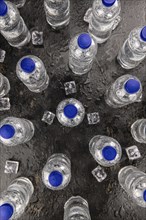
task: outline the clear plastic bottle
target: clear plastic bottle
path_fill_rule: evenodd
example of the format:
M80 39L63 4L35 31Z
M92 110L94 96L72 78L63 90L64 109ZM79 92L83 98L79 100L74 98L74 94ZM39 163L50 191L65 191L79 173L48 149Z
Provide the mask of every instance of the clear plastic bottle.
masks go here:
M121 186L133 200L136 204L142 207L146 208L146 174L143 172L139 170L135 167L131 166L127 166L123 168L119 171L118 177L119 181L119 182Z
M89 23L89 27L88 30L97 43L101 44L108 40L108 39L111 35L112 31L116 28L121 20L120 14L121 8L120 0L94 0L92 8L89 8L85 15L84 20Z
M1 98L8 94L8 93L10 89L10 85L9 81L5 76L0 73L0 98Z
M34 188L31 181L27 178L23 177L21 177L14 180L7 189L7 190L0 194L0 219L3 220L7 220L11 219L12 220L17 219L24 213L26 206L27 206L34 191Z
M45 67L43 63L38 57L30 55L23 57L18 61L16 68L16 73L19 79L27 86L30 91L37 93L39 93L43 91L48 88L49 82L49 77L46 71Z
M142 98L142 87L141 83L137 77L130 75L127 74L120 77L106 90L105 96L105 100L108 105L114 108L119 108L135 102L141 102Z
M51 189L52 190L61 190L65 188L69 183L71 179L71 164L70 160L66 155L62 154L53 154L48 160L46 164L43 169L42 174L42 178L43 182L47 188Z
M56 29L60 29L68 25L70 20L70 0L44 0L44 7L46 15L46 19L48 23L48 24L52 26L52 28Z
M10 146L14 146L27 142L33 137L34 133L34 126L32 122L28 120L21 118L12 117L8 117L6 118L0 122L0 142L4 144L5 145Z
M74 74L79 76L85 74L91 70L93 62L97 53L97 46L95 42L91 37L90 35L86 33L82 33L82 34L76 36L71 40L69 48L69 66Z
M89 144L89 150L95 160L101 165L105 167L110 167L116 164L120 161L122 154L122 150L120 144L114 139L110 137L98 135L92 138Z
M56 115L59 122L64 126L69 127L73 127L77 126L83 121L85 114L85 110L82 104L82 103L75 99L71 98L70 99L66 99L59 103L59 104L56 111Z
M16 5L8 1L1 0L0 3L0 32L5 38L11 46L15 47L20 48L25 45L29 43L31 38L30 32L28 30L22 18L19 13L18 9L17 9Z
M11 2L15 4L17 7L18 8L20 8L24 6L26 2L26 0L11 0Z
M140 27L136 28L130 32L128 39L125 41L120 51L119 52L117 59L121 66L125 69L130 69L134 68L140 64L146 56L146 26L144 27Z
M90 216L88 202L86 200L79 196L75 196L71 197L65 204L64 209L64 220L91 220L91 217Z
M146 143L146 119L140 119L136 121L132 124L131 129L131 133L133 137L137 142L142 143Z

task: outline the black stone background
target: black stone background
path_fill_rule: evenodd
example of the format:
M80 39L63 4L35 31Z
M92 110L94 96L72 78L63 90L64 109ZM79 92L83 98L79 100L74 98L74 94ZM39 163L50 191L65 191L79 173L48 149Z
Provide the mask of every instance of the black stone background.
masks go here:
M74 97L81 101L84 105L86 109L86 113L98 111L102 120L98 125L89 126L86 118L80 126L71 129L62 127L57 120L50 126L41 121L44 111L49 110L54 113L59 102L66 98L63 83L74 79L68 67L68 47L70 39L76 34L87 30L87 24L83 21L83 17L86 11L91 5L93 1L87 0L71 0L71 18L70 25L66 28L60 31L55 32L46 22L43 7L43 0L27 0L26 4L20 11L28 27L31 31L35 29L44 32L44 47L34 47L31 43L20 50L10 47L1 35L0 38L0 48L6 50L6 58L3 64L0 64L0 71L10 80L11 86L11 90L9 94L11 101L11 110L0 112L0 119L10 116L23 117L32 121L35 126L35 136L29 143L13 147L0 146L0 190L3 191L9 184L12 180L18 176L23 176L30 177L33 182L35 187L35 191L31 201L24 214L20 219L23 220L59 220L63 219L63 207L65 202L73 195L79 195L88 200L92 220L144 220L146 215L146 210L135 205L121 188L118 183L117 176L118 172L123 166L131 164L136 166L141 170L146 171L146 146L135 142L131 136L130 131L131 124L136 120L146 116L146 68L145 64L146 60L133 70L128 71L121 68L116 60L116 56L121 46L131 30L137 26L144 25L146 20L146 0L121 0L122 6L122 21L118 28L114 31L111 37L106 43L99 46L98 53L92 69L86 82L82 82L82 79L77 80L77 94L68 97ZM108 177L104 182L98 183L90 172L98 165L89 153L88 144L91 138L98 134L111 136L119 141L123 149L123 156L120 164L106 170ZM136 103L120 109L112 109L105 104L104 95L107 86L117 78L124 74L132 74L138 77L142 81L143 87L143 101L140 103ZM50 84L47 90L41 94L36 94L29 91L16 76L15 69L17 61L23 56L29 54L36 55L42 59L46 67L50 80ZM66 153L71 158L72 166L72 178L68 187L61 191L55 192L48 189L44 186L41 180L41 172L48 158L52 153ZM13 175L4 174L4 166L7 159L16 160L20 162L20 167L18 175ZM134 144L138 146L142 155L141 159L131 162L128 159L124 149Z

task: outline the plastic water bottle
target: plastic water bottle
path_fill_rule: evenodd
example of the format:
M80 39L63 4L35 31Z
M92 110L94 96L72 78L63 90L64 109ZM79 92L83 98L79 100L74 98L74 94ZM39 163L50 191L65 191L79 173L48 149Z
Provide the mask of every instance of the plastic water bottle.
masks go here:
M101 165L105 167L110 167L116 164L120 161L122 154L122 150L120 144L114 139L110 137L98 135L92 138L89 144L89 150L95 160Z
M53 154L48 160L46 164L43 169L42 174L42 178L43 182L47 188L51 189L52 190L61 190L65 188L69 183L71 179L71 163L69 159L66 155L62 154Z
M17 7L18 8L20 8L24 6L26 2L26 0L11 0L11 2L15 4Z
M79 76L85 74L90 71L91 68L95 57L97 53L97 46L95 42L91 37L90 35L86 33L82 33L82 34L76 36L71 40L69 48L69 66L74 74L78 75Z
M123 168L119 171L118 177L119 181L119 182L121 186L133 200L136 204L142 207L146 208L146 174L143 172L139 170L135 167L131 166L127 166Z
M92 8L89 8L85 15L84 20L89 23L89 28L88 30L91 35L92 35L96 42L100 44L103 43L108 40L108 39L111 35L112 31L116 28L121 20L120 14L121 8L120 0L94 0Z
M9 90L10 90L10 86L9 81L5 76L0 73L0 98L1 98L8 94Z
M119 108L135 102L141 102L142 98L142 87L141 83L137 77L130 75L125 75L120 77L106 90L105 99L106 103L110 106L114 108Z
M70 99L66 99L59 103L59 104L56 111L56 115L59 122L64 126L69 127L73 127L77 126L83 121L85 114L85 110L82 104L82 103L75 99L71 98Z
M131 133L133 137L137 142L142 143L146 143L146 119L141 119L136 121L132 124L131 129Z
M10 2L1 0L0 3L0 31L1 33L5 38L11 46L15 47L20 48L30 42L31 37L30 33L27 28L21 16L20 15L18 10L16 6Z
M31 182L28 178L22 177L21 177L14 180L7 189L7 190L0 194L0 220L18 219L24 212L26 207L27 206L34 191L34 188Z
M60 29L68 25L70 20L70 0L44 0L44 7L46 15L46 19L48 23L48 24L52 26L52 28L56 29Z
M14 146L27 142L33 137L34 133L34 126L32 122L28 120L20 118L12 117L8 117L6 118L0 122L0 142L5 145L10 146Z
M30 55L28 56L22 57L18 62L16 68L16 73L19 79L27 86L30 91L37 93L39 93L43 91L48 88L49 82L49 77L47 74L45 67L43 63L39 58L35 56Z
M88 202L86 200L79 196L77 196L73 197L75 196L71 197L65 204L64 209L64 220L91 220L91 217L90 216Z
M120 51L119 50L118 58L117 56L118 61L123 68L127 69L131 69L139 65L143 60L146 56L146 26L144 27L139 27L132 30L128 38L124 43Z

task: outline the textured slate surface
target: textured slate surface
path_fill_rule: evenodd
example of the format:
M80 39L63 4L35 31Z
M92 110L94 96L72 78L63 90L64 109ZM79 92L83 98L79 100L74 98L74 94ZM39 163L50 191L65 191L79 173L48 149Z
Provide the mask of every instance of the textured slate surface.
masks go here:
M7 54L4 64L0 64L0 71L10 79L11 86L10 97L12 106L10 111L0 112L0 119L9 116L23 117L32 120L36 129L35 136L29 143L13 147L0 146L0 188L1 192L16 176L3 174L5 159L12 159L20 161L20 170L17 176L26 176L31 178L35 186L35 193L25 213L20 219L25 220L59 220L63 219L63 208L64 204L69 197L73 195L80 195L87 199L89 203L92 220L144 220L146 214L146 210L139 207L132 203L120 187L117 180L117 175L120 168L126 165L131 164L135 165L142 170L146 171L146 149L144 144L137 144L132 138L130 132L130 125L138 118L146 117L146 70L145 61L133 70L127 71L121 68L116 61L116 56L123 42L127 37L129 32L136 26L145 25L146 0L122 0L122 21L120 25L114 32L109 41L99 47L97 56L92 69L86 83L81 80L77 80L77 94L71 96L80 100L86 108L86 113L90 112L99 111L101 118L101 123L93 126L88 126L86 118L80 126L72 129L65 128L60 125L56 119L51 127L40 121L45 110L50 110L54 112L58 103L66 97L63 85L66 81L73 79L71 72L68 67L68 45L70 38L76 34L87 30L87 25L83 21L84 14L91 4L91 0L71 0L71 21L69 26L65 29L61 31L55 32L47 25L43 9L43 0L27 0L25 7L21 9L21 13L28 27L31 31L35 29L44 32L44 47L38 48L30 44L20 51L9 46L5 40L0 35L0 48L6 50ZM108 177L103 183L98 183L95 178L90 173L97 165L89 153L88 147L88 143L91 138L98 134L108 135L117 139L123 147L123 157L121 163L111 169L107 169ZM134 74L141 80L144 88L143 97L143 102L127 106L125 108L113 110L106 105L104 101L104 92L108 85L118 77L127 73ZM50 85L44 93L40 94L33 94L22 84L16 76L15 69L17 62L23 55L32 54L40 57L44 62L51 80ZM48 157L52 154L59 152L65 153L71 158L72 164L72 178L71 182L67 188L59 192L54 192L46 189L41 180L41 171ZM135 144L138 146L143 157L139 160L134 162L129 162L124 151L125 148Z

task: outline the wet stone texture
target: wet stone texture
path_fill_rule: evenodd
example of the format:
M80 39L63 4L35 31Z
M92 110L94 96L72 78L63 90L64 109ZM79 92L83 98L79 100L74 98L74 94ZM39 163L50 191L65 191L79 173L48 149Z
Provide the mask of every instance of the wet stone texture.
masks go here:
M122 21L119 26L113 33L110 39L104 44L99 46L97 57L85 83L80 79L74 79L68 67L68 45L71 38L76 34L87 30L87 24L83 21L83 17L86 11L91 5L91 0L71 0L71 18L70 25L66 28L60 31L55 32L46 22L43 7L43 0L27 0L26 4L20 11L30 31L37 30L44 32L44 45L40 47L33 46L32 43L20 50L10 47L6 41L0 35L0 48L6 51L6 57L4 63L0 65L0 71L10 79L11 89L9 95L11 102L11 110L0 112L0 119L10 116L24 117L31 120L35 126L35 136L31 141L25 144L13 147L0 146L0 191L4 190L15 177L20 176L27 176L33 181L35 188L35 192L29 205L21 220L63 220L63 204L73 195L79 195L88 200L91 214L92 220L144 220L146 211L133 203L119 185L117 179L118 172L123 166L131 164L146 172L146 149L144 144L139 144L135 142L130 133L130 126L136 120L146 116L146 65L144 60L135 70L126 71L119 66L116 60L116 56L121 46L131 30L136 26L144 25L146 17L146 0L122 0ZM64 89L64 83L70 81L76 81L77 87L77 93L70 95L80 100L85 107L87 113L94 112L99 112L101 119L100 123L93 126L89 126L86 118L80 126L70 129L61 126L55 118L53 125L49 126L41 121L42 115L47 108L50 112L55 112L57 104L66 97ZM123 156L120 163L112 168L106 169L107 179L99 184L90 172L98 165L89 153L88 146L89 141L95 135L108 135L118 140L123 148ZM144 88L142 102L130 105L121 109L112 109L105 104L104 99L105 90L109 84L113 82L117 77L127 73L135 75L141 80ZM50 84L47 90L41 94L35 94L29 91L16 76L15 69L17 61L23 56L28 54L32 54L38 56L43 60L50 78ZM72 164L72 179L68 187L64 190L58 192L54 192L46 188L41 181L41 171L46 162L47 158L54 153L65 153L71 158ZM11 160L20 161L20 168L17 175L13 174L9 175L4 174L5 160ZM135 144L140 150L142 158L134 161L129 161L124 149Z

